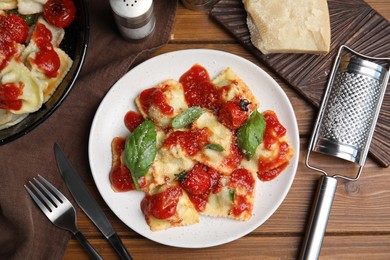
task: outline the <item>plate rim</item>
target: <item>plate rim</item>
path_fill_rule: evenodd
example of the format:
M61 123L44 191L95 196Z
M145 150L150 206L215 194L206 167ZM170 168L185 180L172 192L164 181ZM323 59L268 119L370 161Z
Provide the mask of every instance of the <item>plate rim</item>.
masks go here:
M242 57L232 53L220 50L210 49L196 49L188 49L172 51L155 56L139 64L130 70L119 79L111 88L102 99L97 109L92 122L88 142L88 155L92 176L99 193L109 208L120 220L125 225L132 230L142 236L150 240L164 245L181 248L206 248L220 245L228 243L238 239L252 232L266 222L276 211L282 204L291 188L293 182L298 168L300 147L299 138L299 130L295 112L289 98L283 89L269 74L256 64ZM233 58L238 59L242 62L247 63L251 66L253 66L259 71L278 88L278 92L283 96L290 111L292 116L293 128L289 132L294 135L296 143L294 145L294 150L295 154L293 159L290 162L292 168L292 172L287 184L286 189L283 190L281 199L277 202L275 207L265 215L264 220L255 225L251 230L242 232L225 240L200 246L184 245L179 245L161 241L141 233L135 230L122 219L108 202L97 182L93 169L91 156L93 132L97 122L97 118L103 108L103 104L108 96L109 96L118 84L120 87L121 81L125 78L127 74L141 66L145 66L150 62L172 55L174 56L186 52L193 53L201 52L208 53L213 52L217 55L229 55ZM183 72L189 68L184 68ZM165 231L157 231L161 233Z

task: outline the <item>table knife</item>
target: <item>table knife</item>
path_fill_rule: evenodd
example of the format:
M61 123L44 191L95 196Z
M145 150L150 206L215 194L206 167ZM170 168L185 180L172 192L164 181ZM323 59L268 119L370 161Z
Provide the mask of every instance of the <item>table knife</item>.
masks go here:
M54 145L54 151L58 167L61 174L67 186L75 200L79 206L93 222L101 232L107 239L118 254L121 259L132 259L131 255L130 255L119 237L116 233L103 211L96 201L92 196L88 190L85 184L79 175L70 163L62 150L56 142Z

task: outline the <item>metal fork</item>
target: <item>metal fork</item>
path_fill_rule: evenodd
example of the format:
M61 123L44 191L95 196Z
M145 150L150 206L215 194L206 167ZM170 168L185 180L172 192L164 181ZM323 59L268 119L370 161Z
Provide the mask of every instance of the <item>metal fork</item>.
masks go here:
M33 178L36 184L38 184L39 188L30 181L29 180L29 185L32 187L32 191L27 185L23 185L31 197L42 211L52 223L61 228L71 231L73 234L87 251L93 259L103 259L92 246L87 240L83 234L77 229L76 222L76 213L74 207L64 195L42 176L38 175L39 179L46 185L44 186L37 178Z

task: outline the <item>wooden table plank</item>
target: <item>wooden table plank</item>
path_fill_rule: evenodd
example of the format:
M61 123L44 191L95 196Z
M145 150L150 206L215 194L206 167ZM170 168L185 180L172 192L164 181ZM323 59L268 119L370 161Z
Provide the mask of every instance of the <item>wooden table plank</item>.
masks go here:
M267 236L267 237L251 235L225 245L215 247L199 249L192 249L174 248L162 245L146 239L130 239L122 238L123 242L130 252L134 259L140 260L169 259L196 259L200 260L205 259L221 259L222 255L226 259L238 259L242 260L265 259L296 259L300 249L297 245L301 243L301 236ZM377 236L329 236L324 239L324 246L321 255L321 260L326 259L335 259L334 256L337 255L339 259L347 260L364 259L388 259L390 252L390 241L389 236L383 235ZM97 239L89 239L104 259L118 259L117 255L110 247L108 242ZM71 240L68 247L65 260L78 259L78 260L89 259L87 255L83 254L84 250L76 240Z

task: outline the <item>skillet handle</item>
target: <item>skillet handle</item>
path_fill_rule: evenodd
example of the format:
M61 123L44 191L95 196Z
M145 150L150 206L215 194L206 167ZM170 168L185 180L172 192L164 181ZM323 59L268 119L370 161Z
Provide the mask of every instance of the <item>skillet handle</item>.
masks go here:
M318 184L314 202L306 232L300 254L299 259L306 260L317 260L319 256L325 232L333 201L337 185L337 179L326 175L323 175Z

